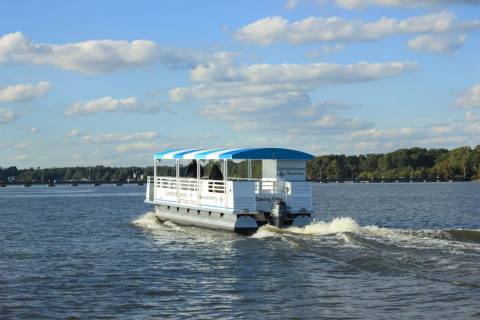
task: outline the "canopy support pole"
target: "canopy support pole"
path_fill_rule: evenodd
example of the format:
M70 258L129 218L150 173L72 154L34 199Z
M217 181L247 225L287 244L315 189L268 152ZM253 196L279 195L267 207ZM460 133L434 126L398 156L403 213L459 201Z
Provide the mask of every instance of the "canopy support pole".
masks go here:
M154 173L153 186L150 185L149 187L153 187L153 199L155 202L156 198L156 188L157 182L156 184L157 176L157 163L160 161L154 158L154 164L153 162L154 169Z
M248 159L248 180L252 180L252 164L251 159Z
M179 161L180 160L176 159L176 195L177 201L176 201L178 204L179 200L179 167L180 169L179 162Z
M199 160L197 161L196 162L197 166L196 170L197 170L197 205L200 205L201 197L201 188L200 184L201 174L201 169L200 160Z
M223 162L224 172L223 174L224 178L224 207L227 208L228 206L228 194L227 190L228 184L228 160L226 159L225 158Z

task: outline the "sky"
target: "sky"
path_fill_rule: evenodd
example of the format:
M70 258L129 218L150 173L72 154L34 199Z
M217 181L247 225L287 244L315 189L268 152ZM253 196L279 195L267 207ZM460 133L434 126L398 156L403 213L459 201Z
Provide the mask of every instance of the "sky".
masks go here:
M407 147L446 148L480 145L480 0L305 0L273 1L112 1L51 1L7 0L0 2L0 167L15 166L20 168L104 165L117 166L150 164L154 152L172 148L216 148L283 147L297 149L315 154L361 154L390 151Z

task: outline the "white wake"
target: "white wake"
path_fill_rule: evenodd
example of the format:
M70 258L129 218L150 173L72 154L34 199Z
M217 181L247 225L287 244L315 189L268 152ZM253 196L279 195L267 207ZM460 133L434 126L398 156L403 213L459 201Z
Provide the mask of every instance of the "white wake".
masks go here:
M136 219L132 221L132 224L139 227L147 229L156 229L161 228L161 224L156 217L154 212L147 212Z
M151 230L156 230L164 228L168 228L173 229L178 231L183 230L181 227L174 223L170 221L160 222L156 217L154 212L147 212L136 219L132 221L132 224L138 227Z
M289 235L316 236L324 236L335 235L340 238L346 243L354 244L358 242L353 236L360 236L356 239L370 239L386 243L396 244L396 246L421 248L430 247L447 247L451 249L458 248L468 248L476 250L480 250L479 244L471 244L451 240L456 240L443 230L425 229L401 229L381 227L373 225L361 226L352 217L340 217L335 218L330 221L315 221L303 228L293 227L282 229L269 225L262 226L252 237L257 238L279 237L282 238Z

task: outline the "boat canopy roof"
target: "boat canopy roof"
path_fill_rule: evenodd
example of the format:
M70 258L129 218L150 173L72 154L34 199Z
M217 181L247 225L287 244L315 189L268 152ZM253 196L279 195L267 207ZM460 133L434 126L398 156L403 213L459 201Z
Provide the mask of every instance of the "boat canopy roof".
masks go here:
M242 149L190 149L168 150L154 154L154 159L224 159L241 159L264 160L309 160L314 158L314 156L310 154L295 150L280 148L246 148Z

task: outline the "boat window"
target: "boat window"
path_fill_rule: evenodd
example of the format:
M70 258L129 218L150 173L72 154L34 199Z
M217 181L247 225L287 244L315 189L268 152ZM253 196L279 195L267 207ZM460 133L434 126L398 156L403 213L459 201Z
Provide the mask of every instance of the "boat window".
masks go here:
M200 160L200 164L203 169L201 178L207 180L223 180L224 174L223 168L222 161L218 160Z
M262 160L251 160L252 172L252 179L262 179Z
M176 177L176 161L172 159L163 159L157 161L157 176L170 177Z
M248 179L249 175L248 174L248 160L227 160L228 178L230 180L244 180Z
M193 159L194 160L184 159L180 159L179 162L179 176L182 178L197 178L197 160ZM200 169L201 171L200 175L202 175L203 168L201 165Z

